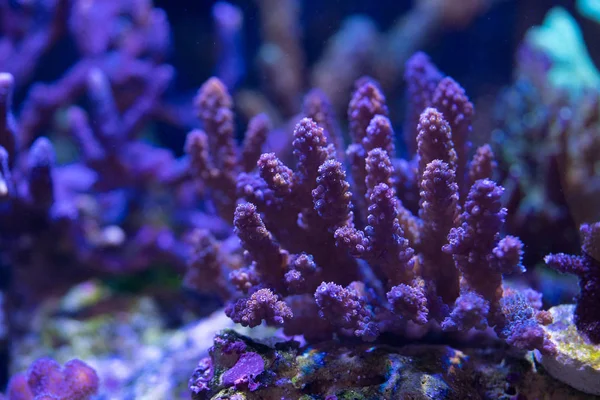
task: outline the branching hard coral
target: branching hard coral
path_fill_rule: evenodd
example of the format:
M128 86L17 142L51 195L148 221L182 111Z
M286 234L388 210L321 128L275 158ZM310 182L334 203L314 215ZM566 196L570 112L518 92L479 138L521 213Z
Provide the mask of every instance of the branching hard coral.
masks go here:
M0 63L3 67L3 71L7 72L16 77L17 85L21 86L29 82L41 57L66 33L69 2L65 0L48 2L21 2L17 5L5 0L0 3L0 24L2 32L0 42Z
M502 292L501 284L502 280L501 271L494 270L496 265L492 261L493 251L498 242L498 233L504 221L506 210L501 207L502 188L489 179L475 182L471 189L465 203L465 208L460 219L461 223L458 227L452 228L448 237L448 244L443 247L444 251L453 256L457 269L461 272L467 288L474 291L483 297L489 303L492 322L496 317Z
M299 23L300 3L294 0L256 0L260 13L263 40L264 42L259 51L259 61L266 79L267 90L272 94L284 115L288 117L297 112L300 103L302 90L304 89L304 55L300 46L301 30Z
M258 172L238 174L237 193L243 198L236 206L234 221L235 231L245 252L246 268L233 268L223 261L221 273L213 274L215 244L206 243L207 254L206 277L229 275L230 282L238 289L226 311L230 317L244 325L255 326L264 320L269 324L282 325L286 334L306 334L307 338L324 338L334 332L342 336L356 336L371 342L383 333L404 335L409 331L463 331L494 327L498 336L519 349L537 348L546 353L554 352L536 319L539 298L503 288L502 275L522 271L523 245L517 237L500 236L507 212L501 203L503 188L489 178L495 165L491 148L482 146L470 164L466 161L472 107L458 83L439 75L431 86L414 84L414 108L438 104L439 108L421 108L415 137L417 152L411 175L398 175L395 165L404 165L395 156L393 133L384 96L378 84L370 78L359 79L348 110L351 143L346 153L352 179L348 182L342 161L336 159L336 149L329 141L332 123L328 113L309 111L327 127L321 127L310 118L299 120L294 131L293 152L296 159L296 168L290 168L272 152L261 155L257 164ZM420 198L416 215L405 208L400 199L409 176L414 176L412 184ZM198 112L213 121L221 111L210 102ZM462 151L457 151L454 136L455 129ZM310 99L306 104L326 104ZM228 152L225 147L210 152ZM469 195L461 201L462 190Z
M236 146L233 107L232 100L226 88L218 78L211 78L200 88L194 102L197 116L202 123L204 130L194 130L188 134L185 149L190 159L190 173L204 183L210 191L208 194L214 203L219 215L226 221L232 221L235 207L236 195L236 184L238 173L254 169L251 165L255 165L267 136L270 126L268 118L262 114L257 115L249 124L245 142L240 152Z
M422 276L434 285L436 293L447 303L452 303L458 296L458 273L453 264L452 256L442 251L442 247L447 243L447 235L458 219L458 186L455 180L455 172L448 163L436 159L427 165L423 173L421 183L421 207L419 216L423 222L421 230L421 234L425 239L421 245L423 260L421 271Z
M438 84L432 98L432 106L439 110L447 120L452 130L452 139L454 143L458 159L465 160L469 153L470 147L469 139L474 112L474 107L467 96L463 88L455 81L449 77L445 77ZM459 187L467 187L461 183L465 176L465 171L466 163L462 162L457 165L457 176ZM461 193L461 197L465 197L466 193Z
M408 108L403 131L406 144L410 154L414 154L416 150L417 125L418 125L421 112L426 108L432 105L433 95L439 82L442 78L442 74L438 70L432 63L427 55L419 51L407 61L404 77L407 87Z
M12 377L7 388L6 400L25 400L46 399L69 400L84 400L91 399L98 392L99 380L94 369L78 359L69 360L62 368L54 359L42 358L34 362L27 373L18 374Z
M477 148L474 156L469 168L468 175L468 181L471 185L476 181L482 179L493 179L493 173L497 168L497 163L495 160L495 156L490 145L486 144Z
M548 255L545 259L546 264L557 271L576 275L579 279L580 293L574 315L574 320L578 330L585 337L595 344L600 343L600 316L597 305L599 300L600 290L600 223L593 224L583 224L580 229L580 235L582 239L581 256L568 255L561 253Z
M162 263L180 271L187 265L186 286L228 299L227 315L244 326L281 325L288 334L304 334L309 341L337 334L375 341L380 334L435 331L453 311L458 298L469 299L470 287L461 287L459 271L441 249L450 230L459 224L460 193L467 193L467 141L472 113L468 99L458 84L439 73L429 92L416 94L437 113L417 145L417 127L409 144L424 151L412 159L397 159L394 131L381 85L369 77L358 80L348 112L351 144L347 150L334 111L346 97L355 79L366 73L381 74L380 48L367 21L361 46L356 46L344 72L326 90L341 84L333 103L319 90L310 91L300 109L306 80L304 55L300 49L297 1L258 0L265 43L259 54L269 93L287 120L295 127L289 157L270 143L271 122L267 115L251 112L244 143L238 147L233 101L227 89L239 84L245 71L239 47L242 21L241 10L221 1L212 9L223 56L215 75L201 87L192 105L199 123L186 120L186 110L174 109L163 100L175 72L165 61L171 41L166 14L149 0L104 1L98 0L0 2L3 36L0 40L0 58L4 67L0 77L0 260L11 267L11 281L7 291L11 334L19 330L30 309L49 294L58 294L75 282L90 278L133 274ZM48 359L37 364L28 381L16 378L12 389L39 398L87 398L97 389L91 372L74 360L62 370ZM79 59L65 71L28 88L29 81L42 56L66 35ZM192 129L186 140L186 155L179 159L156 143L150 120ZM521 253L510 239L499 239L489 259L503 273ZM347 47L323 64L325 73L348 54ZM483 155L473 171L484 171L494 163ZM286 142L285 130L276 118L278 133L274 141ZM419 119L424 111L416 105L413 117Z
M392 137L393 133L389 120L384 120L388 113L385 97L375 81L367 78L357 81L356 89L350 101L348 111L349 131L351 142L347 150L347 157L351 168L353 181L357 192L354 200L357 205L357 210L364 217L366 202L367 189L365 185L366 181L366 156L369 151L382 145L386 151L393 151L393 139L383 139L388 143L378 143L378 138ZM375 116L381 116L374 123L370 126L371 122Z
M64 8L60 28L68 31L75 41L78 51L82 58L68 70L62 77L52 84L37 83L32 86L24 102L20 115L20 142L22 147L28 147L47 125L59 108L74 103L86 90L89 77L92 70L100 70L107 77L120 101L118 106L121 110L129 108L152 83L157 73L161 74L157 68L163 68L162 63L170 42L169 26L163 11L154 7L151 1L142 3L131 1L112 3L96 0L90 2L78 0L69 5L66 1L55 2L58 8L56 12ZM156 102L149 98L148 108L145 112L157 118L180 122L178 116L172 114L163 102ZM17 75L17 86L27 83ZM30 47L20 50L25 53L38 50ZM123 15L130 17L123 23ZM65 24L68 16L68 28Z
M229 298L232 294L232 288L229 283L222 267L223 263L231 262L232 269L236 250L234 246L227 246L228 242L219 242L215 238L208 230L201 230L199 229L192 232L188 240L190 248L187 270L184 280L184 286L191 288L203 293L216 293L222 298ZM225 259L225 253L229 253L229 258Z
M349 333L361 338L366 341L372 341L376 339L379 334L379 328L374 320L374 316L367 304L367 299L361 293L362 291L360 287L356 290L353 286L361 285L356 282L346 288L336 284L323 282L317 289L315 293L315 299L319 309L319 316L323 319L329 321L331 325L341 330L348 330Z
M323 91L319 89L314 89L305 94L303 105L303 115L311 119L322 128L327 139L336 149L337 158L344 159L344 139L341 133L341 129L337 121L333 106Z
M554 344L547 336L542 327L540 321L547 323L546 319L548 316L545 312L537 310L529 299L523 294L517 291L511 289L507 289L501 302L502 313L505 317L504 321L497 329L499 336L505 339L508 344L517 348L524 349L535 348L546 354L551 354L556 352L556 348Z
M396 89L403 76L411 66L405 64L416 51L423 48L444 29L467 25L497 0L473 0L457 3L453 0L424 0L414 2L412 8L392 25L388 31L380 32L372 19L363 15L353 15L344 20L338 32L330 38L322 56L311 72L311 84L322 89L331 99L336 110L341 110L345 105L347 92L351 91L353 82L363 75L374 76L385 90ZM414 151L414 143L407 139L408 148ZM416 128L416 121L408 119L406 126L413 122ZM417 117L421 110L417 110L412 117Z
M395 90L400 85L406 62L415 51L423 48L442 31L457 27L463 28L498 0L474 0L462 5L452 0L418 1L386 32L379 31L376 22L367 15L351 15L344 19L338 30L327 41L317 61L303 52L302 45L304 37L303 26L299 23L303 5L296 0L257 0L262 41L256 56L256 63L260 68L259 79L263 81L263 92L253 89L244 88L235 94L236 102L242 116L247 119L258 113L267 113L276 125L299 113L302 94L311 86L320 88L331 101L333 109L339 114L346 108L347 97L353 90L354 82L362 76L374 76L385 90ZM225 32L224 25L234 25L239 18L239 10L230 13L235 7L225 7L221 1L213 10L213 15L218 31L219 62L216 76L229 77L233 66L239 65L239 46L237 42L228 48L222 45L227 41L231 44L234 35L233 28ZM414 151L414 142L407 139L407 143ZM332 29L328 25L315 30ZM307 36L310 40L315 32L308 32ZM412 117L417 117L421 110L417 110Z
M170 185L169 176L176 168L176 161L169 151L152 146L137 139L137 133L143 125L148 112L157 101L171 78L171 68L157 68L157 74L139 99L122 116L118 113L111 88L103 73L97 69L90 70L88 91L92 101L91 111L101 122L91 125L84 109L74 106L67 111L67 127L74 143L81 145L80 157L67 165L58 165L52 143L44 137L37 138L29 148L25 147L19 118L15 130L4 130L2 142L12 150L3 150L4 158L3 180L6 190L2 198L3 207L0 217L5 228L1 236L1 245L15 270L15 282L35 285L15 291L31 301L44 293L43 286L52 291L59 290L62 284L78 280L92 273L126 273L140 270L161 260L183 268L185 255L170 226L164 221L133 223L137 215L149 212L146 207L154 207L150 193L154 192L157 184ZM72 277L64 282L53 281L51 289L38 275L42 272L52 270L53 266L57 267L57 274ZM125 221L119 207L132 210ZM12 82L9 74L2 77L8 87ZM10 104L10 90L6 90L4 102ZM5 121L11 121L10 109L6 109ZM147 197L142 200L137 196L144 192ZM16 141L19 146L10 146Z
M212 14L217 33L219 56L216 67L217 76L225 83L227 87L234 88L238 85L244 76L245 72L245 61L243 55L243 22L244 18L241 9L229 3L222 1L215 3L212 9Z
M226 310L227 315L235 322L239 323L243 326L254 327L259 325L264 321L273 325L282 325L285 320L292 317L292 312L286 303L278 300L278 296L268 289L260 289L255 292L247 299L240 299L235 303L229 306Z
M153 139L150 121L167 121L179 126L181 119L167 110L164 95L173 78L174 68L162 62L169 43L169 28L164 12L149 2L60 1L43 3L67 7L68 27L75 40L81 58L56 81L27 87L27 70L13 75L7 72L0 73L0 261L11 270L6 283L7 313L11 338L17 337L30 322L28 315L47 296L60 295L73 284L92 277L129 276L159 265L167 265L175 271L184 271L190 247L183 239L188 231L206 227L206 218L198 209L202 202L190 193L193 186L186 157L177 160L171 151L150 143ZM252 143L261 142L266 128L259 123L248 137ZM13 104L13 95L18 88L29 89L22 104ZM259 157L260 150L249 151L245 158ZM211 232L218 233L219 227L210 220ZM41 48L19 48L24 53ZM13 64L6 62L6 68L11 70Z

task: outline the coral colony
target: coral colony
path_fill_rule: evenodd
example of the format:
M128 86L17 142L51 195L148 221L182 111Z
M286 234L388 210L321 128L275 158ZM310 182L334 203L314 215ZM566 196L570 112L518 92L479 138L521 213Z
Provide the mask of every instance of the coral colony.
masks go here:
M184 277L182 286L200 299L218 298L236 330L222 329L191 364L173 367L157 356L160 348L190 351L199 331L189 327L173 334L168 341L128 351L176 370L184 368L188 386L177 392L184 399L540 398L550 392L555 399L600 394L600 223L598 209L584 205L598 193L598 91L587 90L584 95L564 94L551 83L558 66L532 39L520 49L515 82L497 98L497 125L489 144L473 145L475 108L460 83L441 72L424 52L402 57L411 47L395 49L394 59L403 59L407 109L402 123L384 95L397 79L390 69L400 69L348 48L348 38L388 46L405 30L398 25L383 39L368 20L350 19L328 45L325 56L316 65L311 79L324 87L304 90L304 56L298 40L298 5L292 1L259 0L265 43L260 51L260 66L268 82L265 94L247 90L231 97L245 75L245 61L241 52L242 11L227 3L219 3L212 10L220 46L217 75L205 81L188 107L174 107L163 99L176 71L164 62L171 38L165 13L149 1L66 1L25 2L17 7L0 0L3 35L0 40L0 263L8 272L0 294L0 342L6 347L29 343L31 326L62 297L60 310L52 316L66 321L57 330L74 333L74 320L119 307L122 298L87 307L97 293L82 294L73 289L116 277L138 279L136 274L161 267ZM103 382L102 360L38 358L26 372L14 373L1 400L111 398L107 393L123 385L116 377L148 374L153 397L142 397L139 387L128 398L163 398L158 386L172 378L145 365L147 371L127 374L123 364L107 364L117 374ZM576 306L543 310L542 294L518 279L527 269L541 262L561 273L576 275L581 286ZM62 38L70 36L81 57L55 83L33 83L21 104L13 105L13 94L30 85L41 58ZM183 157L161 146L148 121L188 129ZM473 6L447 25L460 25L479 12ZM576 252L577 239L568 236L576 225L580 225L581 255L567 255ZM237 141L239 120L248 120L243 140ZM330 86L351 87L349 101ZM75 296L85 297L86 308L71 306ZM420 18L429 10L421 4L411 18ZM138 329L144 316L124 319ZM580 347L560 341L566 335L577 339ZM560 169L562 189L550 177ZM347 118L337 118L343 103L347 103ZM99 325L94 329L101 335L111 330ZM65 347L65 333L53 346ZM427 21L443 21L439 11ZM538 118L521 123L524 113Z
M189 281L212 281L219 291L237 293L225 311L235 322L252 327L264 322L283 326L287 335L301 334L311 338L325 338L334 333L374 341L383 333L405 334L406 330L430 330L435 325L443 331L464 331L494 327L501 338L522 349L538 349L550 353L554 350L536 321L538 310L526 298L529 294L512 291L503 296L502 275L521 271L522 243L514 236L500 237L507 210L501 206L502 187L490 179L494 162L488 146L481 148L470 163L454 143L466 144L473 108L461 87L450 78L443 78L429 94L426 83L441 75L424 54L417 54L410 62L406 79L416 79L408 86L425 88L413 96L430 107L423 109L411 139L417 142L417 156L410 174L393 166L412 163L395 158L394 137L385 100L376 82L368 78L360 80L350 102L348 113L351 143L346 152L350 174L336 155L335 146L327 141L335 132L326 131L310 117L303 118L295 127L292 146L296 164L294 171L272 153L263 153L257 161L257 172L239 175L236 188L228 175L221 177L219 171L235 171L238 162L231 134L232 112L230 98L222 84L213 78L200 89L195 101L207 132L191 132L186 147L196 177L218 178L213 188L219 202L232 205L241 196L233 214L234 228L250 265L223 271L227 254L219 254L213 239L205 237L196 244L195 252L201 260L192 259ZM397 195L404 192L408 178L419 192L419 208L415 215L405 208ZM469 187L464 201L459 194L463 186ZM316 115L332 115L326 108Z
M499 337L520 350L537 349L548 355L556 351L539 324L548 321L546 312L540 310L539 293L503 288L501 275L522 272L523 245L517 237L499 235L507 214L501 203L503 188L490 179L495 163L489 145L479 148L469 163L464 156L473 108L460 85L439 73L424 54L418 53L409 62L406 75L412 90L411 98L425 105L408 139L417 141L415 161L398 160L395 155L394 138L385 99L376 82L367 77L358 81L348 109L351 142L346 151L350 174L336 155L334 133L319 126L333 126L332 122L318 118L332 117L325 101L319 103L323 109L297 123L292 144L296 165L293 171L273 153L263 153L258 160L256 172L239 174L236 191L231 183L230 196L243 198L234 209L234 230L243 247L248 266L226 268L227 258L206 231L196 243L187 278L188 283L200 282L199 289L209 281L221 293L233 294L225 313L242 326L257 327L262 321L283 327L286 335L303 335L309 341L328 339L333 334L375 341L381 334L423 336L432 331L457 332L493 327ZM196 106L210 105L213 118L204 123L207 132L190 132L186 147L196 177L214 177L214 166L229 163L231 172L239 164L232 139L223 136L231 131L231 101L223 85L213 77L199 90ZM397 197L410 187L419 191L418 211L412 214ZM213 187L221 203L228 177L222 177ZM199 116L207 115L207 109L198 109ZM223 116L216 125L214 116ZM461 200L461 190L468 194ZM438 80L437 86L427 84Z
M39 359L34 363L26 374L20 374L16 375L12 378L7 391L7 399L74 399L84 399L89 398L97 392L98 388L98 378L94 370L80 360L75 359L68 362L62 367L52 359Z

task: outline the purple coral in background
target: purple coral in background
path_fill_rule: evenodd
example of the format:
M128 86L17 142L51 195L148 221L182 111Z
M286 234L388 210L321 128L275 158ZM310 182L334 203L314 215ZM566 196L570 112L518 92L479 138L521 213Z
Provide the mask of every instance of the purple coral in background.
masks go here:
M28 147L23 127L27 116L21 113L13 130L10 126L12 116L9 109L4 110L7 129L3 130L3 141L11 150L3 149L4 158L2 176L6 190L1 200L3 207L0 213L0 219L5 227L0 244L14 263L15 286L8 292L12 295L21 296L26 303L33 303L47 292L60 292L66 286L94 274L119 274L140 271L161 260L181 269L185 267L185 250L173 231L175 226L168 223L175 215L164 216L164 220L152 225L149 221L131 223L132 219L126 220L127 208L139 206L142 214L157 206L153 202L162 195L155 188L157 184L177 192L186 179L177 178L177 161L170 151L150 145L138 138L150 111L160 98L172 76L172 68L165 66L156 68L153 79L124 113L117 110L113 91L103 72L98 69L90 69L86 82L91 104L90 114L98 116L93 121L83 109L73 106L66 111L66 124L73 143L81 145L81 153L71 162L61 165L57 161L53 144L46 137L39 137ZM40 275L53 270L66 279L49 284ZM5 101L9 105L11 91L7 90ZM180 200L174 195L174 204ZM7 83L13 82L5 75ZM54 241L59 237L59 247ZM139 204L140 196L145 199Z
M240 82L244 76L245 70L245 61L243 55L243 15L241 9L227 2L216 2L212 9L212 14L215 24L217 33L219 53L219 57L216 68L219 77L229 88L235 88Z
M595 205L600 185L600 177L594 167L598 159L598 95L597 87L568 95L552 84L551 73L556 67L548 54L526 42L517 51L513 82L499 93L493 112L495 129L490 140L499 165L497 177L506 188L506 202L510 205L507 217L507 233L520 237L528 245L525 259L528 264L538 263L548 253L575 253L578 249L579 243L577 231L580 224L600 221L600 209ZM568 302L573 294L572 290L555 291L556 298L554 302ZM528 276L536 285L541 286L540 275ZM544 285L555 286L557 281L553 280ZM548 233L540 237L539 232Z
M164 62L170 45L170 29L165 13L150 1L61 1L0 3L2 29L15 31L1 38L0 57L3 61L0 73L0 249L0 264L3 268L2 287L7 300L4 304L10 340L17 340L32 328L31 314L49 297L61 296L74 285L89 279L123 279L167 267L171 274L184 273L190 253L200 253L186 241L190 231L209 227L212 233L229 232L229 224L208 217L206 203L189 170L189 159L159 145L154 130L156 125L180 128L189 124L186 107L176 110L164 98L174 79L175 69ZM30 74L46 51L67 34L73 41L76 59L52 81L29 84ZM256 123L252 143L264 141L265 124ZM259 151L253 150L245 157L258 157ZM23 26L12 26L20 20Z
M99 379L94 369L78 359L69 360L62 368L54 359L42 358L33 363L27 373L17 374L10 379L6 393L6 400L52 399L69 400L84 400L91 399L97 393L99 385Z
M407 147L412 155L416 149L417 126L421 112L426 108L432 105L433 97L435 91L438 84L443 77L441 73L426 54L418 52L407 61L404 78L407 85L408 108L407 115L404 127L404 136Z
M600 296L600 223L584 224L580 227L580 233L582 240L581 255L551 254L545 257L545 261L548 266L562 273L575 274L579 279L580 292L575 310L574 320L579 332L595 344L600 343L600 314L597 307Z

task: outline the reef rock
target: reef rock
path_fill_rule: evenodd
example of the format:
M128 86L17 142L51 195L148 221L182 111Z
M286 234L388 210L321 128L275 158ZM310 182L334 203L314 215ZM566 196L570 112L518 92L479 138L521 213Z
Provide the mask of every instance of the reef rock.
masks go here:
M526 359L523 354L515 355L497 347L467 348L462 350L439 344L412 344L399 347L389 345L331 341L303 348L298 342L272 339L267 342L254 340L226 329L216 336L214 345L209 352L210 356L200 361L189 382L193 400L219 400L300 399L304 400L381 399L440 399L550 399L589 399L594 398L577 391L547 375L542 369L536 369L533 359Z
M578 332L573 319L575 305L560 305L549 309L553 319L553 323L543 328L551 335L551 340L557 348L556 356L543 355L536 351L536 357L551 376L583 392L600 396L600 345L594 345L584 339Z

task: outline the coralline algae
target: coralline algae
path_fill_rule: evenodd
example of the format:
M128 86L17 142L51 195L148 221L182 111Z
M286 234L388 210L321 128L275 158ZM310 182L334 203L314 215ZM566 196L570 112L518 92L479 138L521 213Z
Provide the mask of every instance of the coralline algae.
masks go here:
M550 400L593 398L553 379L542 370L537 370L532 362L521 357L516 357L502 348L467 348L460 350L446 345L434 344L415 344L398 347L382 344L373 346L365 343L330 341L305 347L300 346L298 342L281 340L268 344L242 335L232 330L225 330L216 336L209 358L202 359L189 382L193 400L218 400L233 399L256 400L263 399L342 400L409 399L414 400L437 399L501 399L505 400L542 398Z
M549 310L553 318L553 323L545 327L557 349L556 356L543 355L536 351L536 358L553 377L583 392L600 396L600 346L591 344L580 335L573 321L574 305L559 305Z

